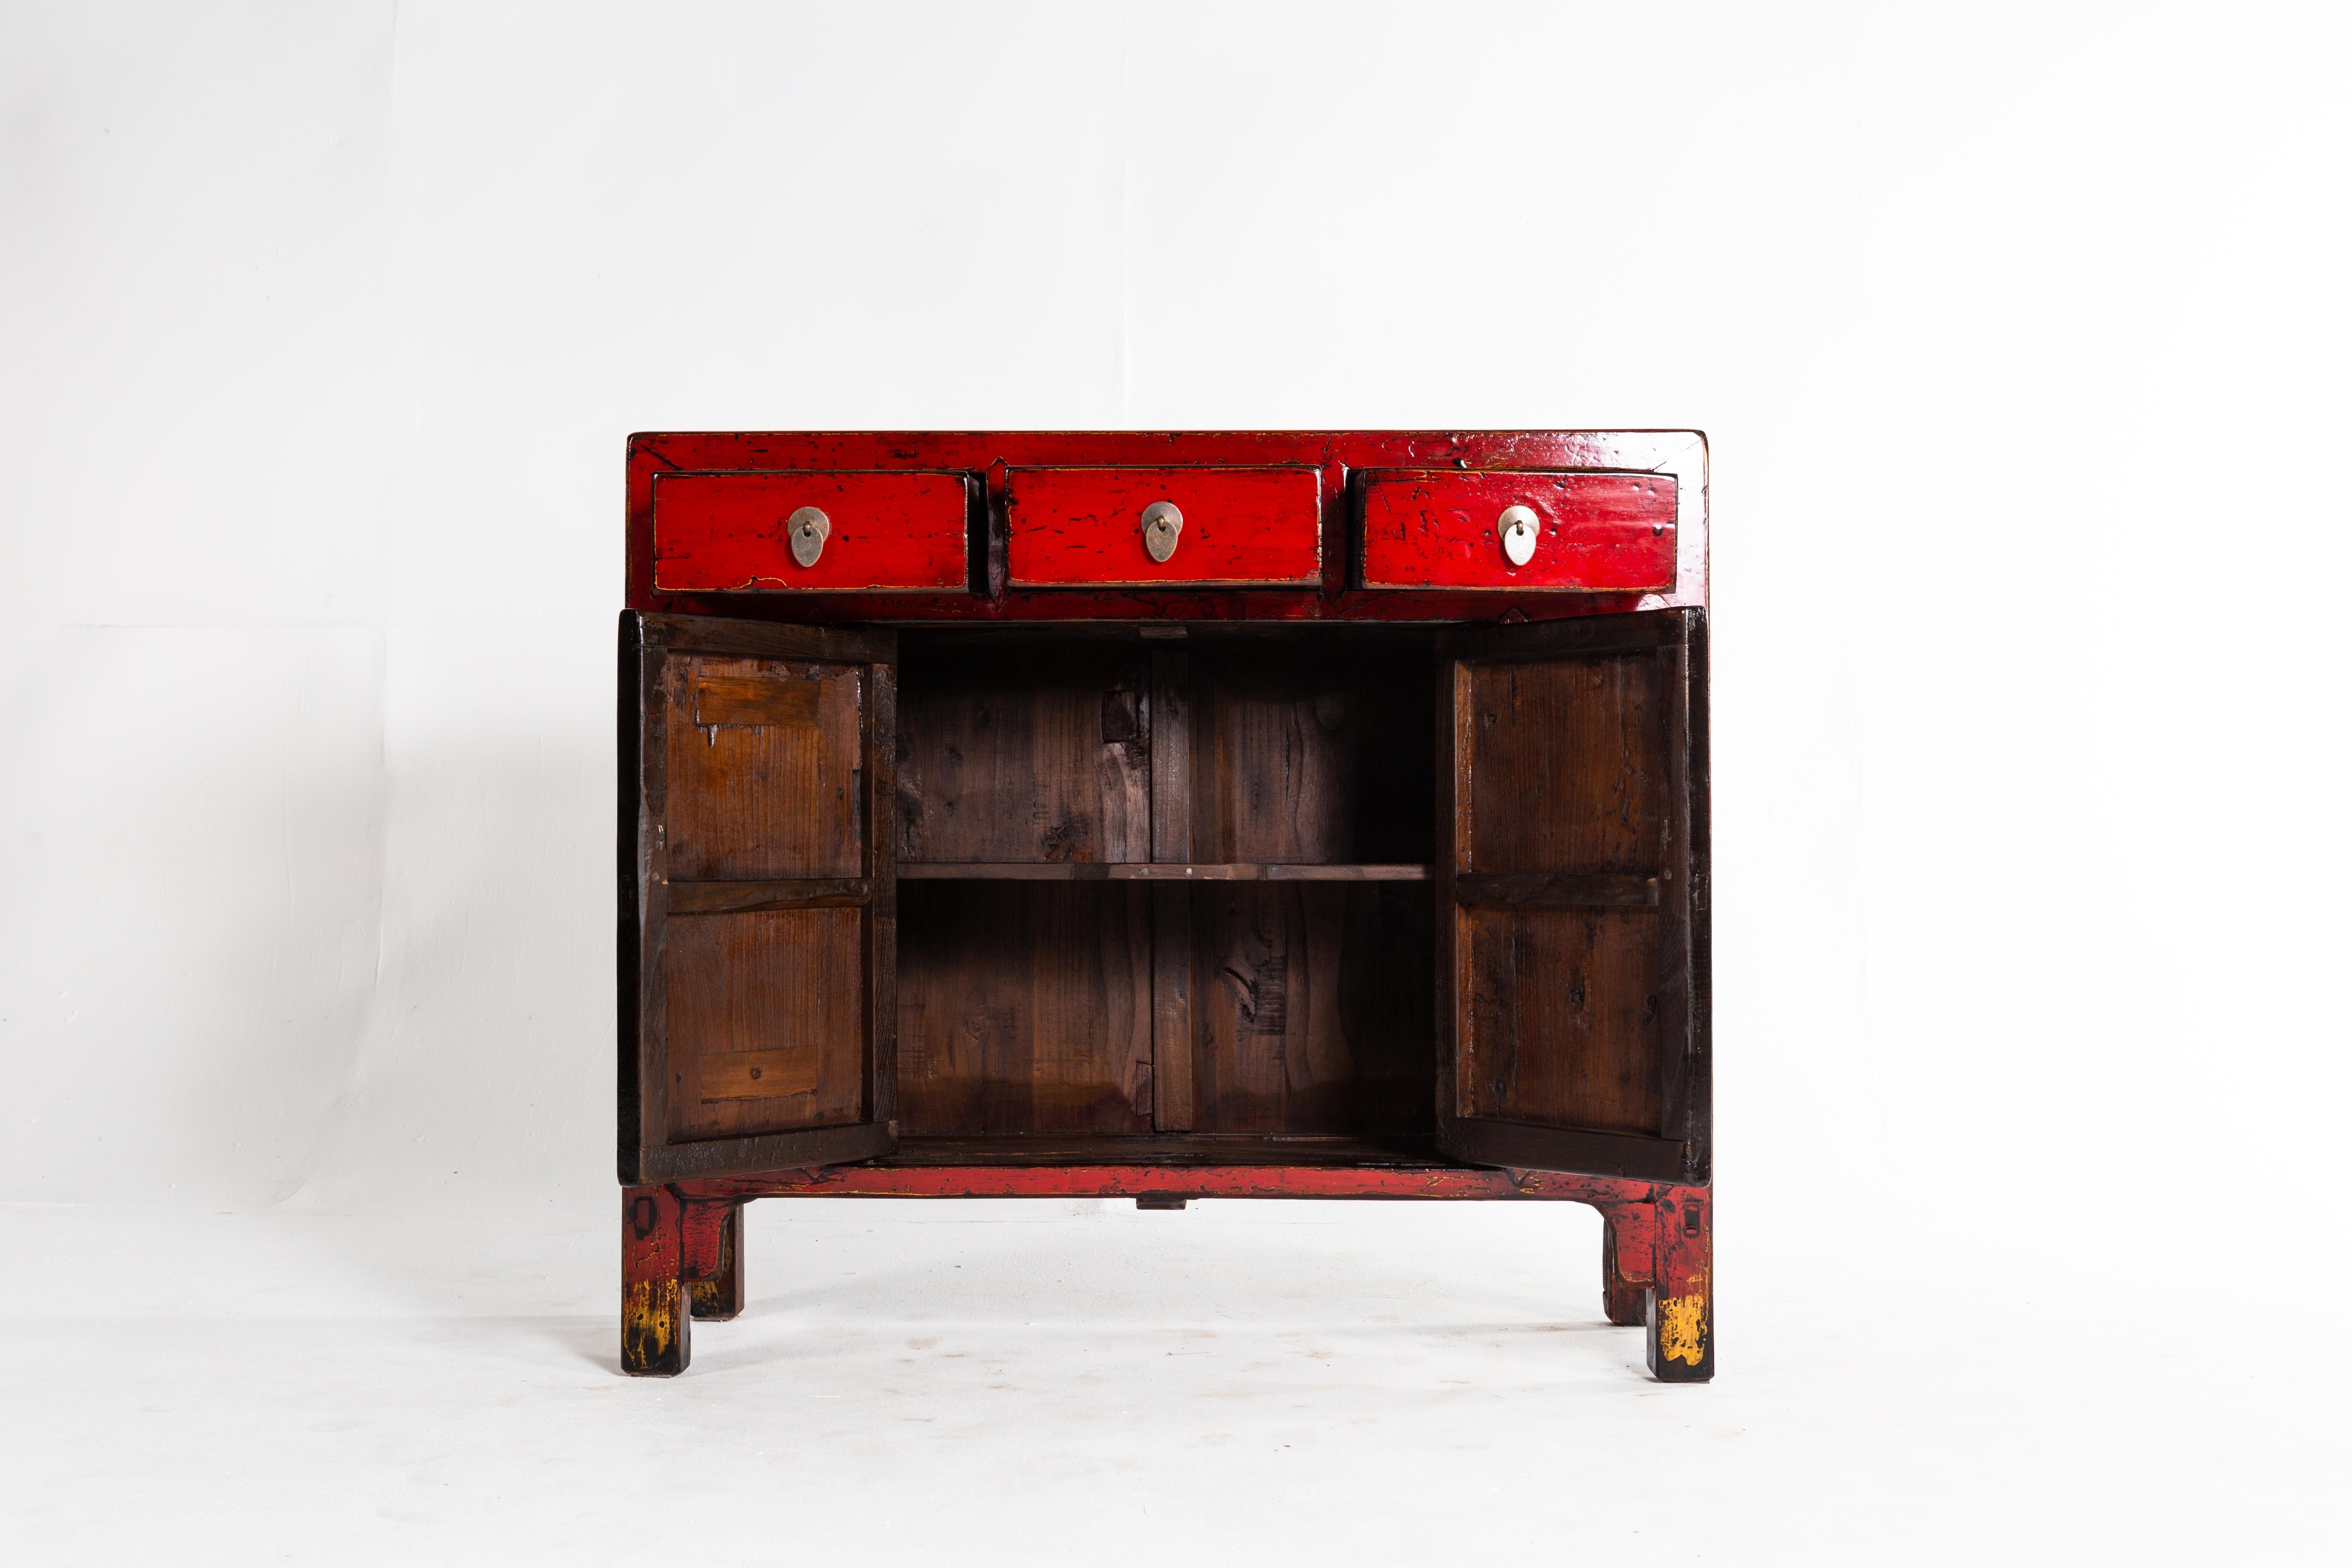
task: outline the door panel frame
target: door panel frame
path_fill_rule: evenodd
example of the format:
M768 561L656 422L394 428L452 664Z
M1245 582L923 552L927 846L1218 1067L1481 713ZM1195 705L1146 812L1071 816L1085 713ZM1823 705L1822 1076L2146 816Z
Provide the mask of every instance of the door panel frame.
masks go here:
M896 1149L896 839L894 835L897 637L891 631L626 612L621 616L618 652L617 1167L627 1185L844 1163L885 1155ZM667 730L649 734L663 710L666 663L678 654L859 665L866 683L860 706L860 812L865 829L861 877L693 884L677 909L658 864L657 835L667 819L666 776L656 748L669 743ZM664 952L665 925L672 914L863 905L866 951L864 1068L867 1120L845 1125L688 1142L670 1141Z
M1438 791L1437 1122L1440 1150L1473 1163L1698 1184L1709 1181L1711 1166L1711 995L1706 611L1674 608L1542 623L1480 626L1446 631L1439 636ZM1633 905L1654 901L1662 913L1658 970L1664 1049L1661 1054L1661 1137L1568 1129L1461 1113L1459 1061L1468 1026L1467 925L1473 905ZM1670 830L1656 879L1542 872L1473 873L1465 870L1472 794L1472 666L1645 653L1660 658L1672 706L1665 739Z

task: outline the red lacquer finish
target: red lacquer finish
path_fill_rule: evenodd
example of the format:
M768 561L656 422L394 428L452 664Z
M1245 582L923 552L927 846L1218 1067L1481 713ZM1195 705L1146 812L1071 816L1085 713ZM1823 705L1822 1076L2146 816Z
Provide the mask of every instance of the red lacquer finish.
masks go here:
M833 593L962 592L967 588L969 496L978 479L953 472L792 472L660 474L652 489L653 583L658 590L674 593L806 592ZM830 528L816 560L804 567L794 558L787 535L788 520L802 507L824 512Z
M1362 584L1375 589L1563 590L1597 593L1667 592L1675 582L1677 486L1672 475L1432 471L1373 471L1362 480ZM1497 522L1507 508L1528 507L1538 520L1533 553L1524 565L1507 557Z
M820 626L1162 621L1455 623L1538 621L1707 605L1706 443L1696 432L1036 432L656 433L629 439L627 602L636 611ZM1095 1147L952 1148L911 1138L878 1161L625 1187L623 1365L635 1374L672 1374L688 1364L690 1317L725 1318L742 1309L740 1206L758 1196L1117 1198L1171 1210L1192 1199L1567 1200L1603 1215L1602 1307L1611 1322L1646 1325L1648 1365L1662 1381L1704 1381L1714 1373L1711 1189L1652 1179L1464 1163L1432 1154L1428 1142L1326 1149L1195 1141L1184 1133L1175 1158L1137 1146L1132 1163L1051 1163L1118 1157ZM1520 504L1537 512L1539 533L1528 560L1513 565L1496 530L1501 512ZM1161 500L1181 510L1183 528L1164 562L1145 548L1144 509ZM810 565L794 559L787 520L813 505L831 529ZM1467 1159L1534 1160L1619 1171L1600 1155L1497 1147L1463 1153ZM1163 662L1181 667L1183 631L1149 626L1155 713ZM780 882L745 890L782 901L845 897L834 884ZM624 648L624 746L635 743L630 669ZM836 1158L798 1146L760 1159ZM1325 639L1283 636L1268 644L1304 647ZM1577 630L1528 628L1556 642Z
M1039 432L646 433L630 437L628 472L628 605L641 610L835 624L864 622L1143 620L1476 622L1505 616L1538 620L1707 603L1705 437L1693 431L1540 432ZM886 470L980 474L983 489L972 547L980 575L967 593L962 579L937 592L747 591L672 587L655 574L654 500L656 485L682 473L798 473L810 470ZM1353 584L1360 559L1355 479L1368 470L1486 472L1560 470L1653 474L1676 480L1673 587L1654 593L1519 587L1505 595L1482 588L1363 589ZM1008 580L1006 479L1013 468L1310 467L1319 473L1320 575L1310 586L1239 589L1193 585L1023 587Z
M1308 466L1246 468L1200 467L1011 468L1004 480L1009 583L1015 587L1087 587L1194 584L1227 586L1315 586L1320 582L1320 472ZM1159 562L1146 549L1141 520L1155 502L1173 505L1182 517L1171 554Z

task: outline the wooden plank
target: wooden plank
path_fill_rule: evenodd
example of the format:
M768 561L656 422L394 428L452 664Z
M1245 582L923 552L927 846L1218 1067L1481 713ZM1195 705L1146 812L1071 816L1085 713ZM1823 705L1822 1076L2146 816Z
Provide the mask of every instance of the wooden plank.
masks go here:
M689 593L776 591L830 593L962 590L967 584L967 489L965 474L914 471L803 471L781 473L670 473L655 479L652 500L655 586L661 591ZM816 560L803 566L792 552L786 525L805 506L822 510L830 525Z
M781 1164L754 1174L682 1182L678 1191L696 1199L779 1195L904 1197L1106 1197L1174 1195L1248 1199L1490 1200L1569 1201L1601 1205L1651 1203L1658 1186L1652 1181L1535 1169L1473 1168L1441 1159L1427 1164L1288 1163L1028 1164L898 1165L869 1163L807 1170Z
M886 1124L858 1121L853 1124L763 1135L677 1142L638 1150L637 1158L646 1182L668 1182L723 1176L735 1173L777 1173L867 1160L887 1153L897 1145Z
M1152 1131L1152 950L1146 889L1068 882L908 882L900 888L898 1121L906 1136L1032 1133L1146 1133Z
M1152 1018L1153 1126L1159 1132L1182 1131L1192 1128L1196 1113L1196 1037L1193 1017L1194 940L1191 916L1192 894L1183 887L1160 887L1152 889Z
M1079 634L1045 638L1000 637L984 648L942 648L910 640L902 671L898 788L889 802L897 825L897 852L903 860L1087 864L1150 858L1151 747L1147 723L1133 721L1150 679L1150 658L1136 639Z
M1606 614L1512 625L1483 624L1449 628L1440 636L1440 653L1446 658L1475 661L1513 661L1615 653L1636 653L1687 643L1694 617L1704 613L1696 609L1675 608L1629 614Z
M1014 586L1206 585L1314 585L1320 581L1320 475L1318 468L1302 465L1236 468L1202 466L1011 468L1004 479L1011 582ZM1145 547L1140 522L1145 509L1163 501L1178 507L1182 518L1174 550L1165 561L1155 560Z
M1432 901L1427 890L1396 884L1330 883L1213 883L1191 889L1194 1035L1197 1040L1194 1129L1213 1132L1426 1134L1433 1126L1429 1090L1434 1019L1428 982Z
M822 1065L817 1053L809 1049L741 1052L707 1058L699 1063L698 1098L703 1101L771 1100L814 1093L822 1085Z
M1325 637L1276 639L1235 634L1203 639L1192 655L1193 859L1204 862L1280 864L1417 863L1433 859L1428 721L1436 699L1423 637L1352 634L1336 630Z
M1360 480L1363 585L1370 589L1434 588L1493 591L1664 592L1673 589L1676 575L1677 483L1671 474L1422 470L1373 470ZM1537 530L1532 556L1515 565L1506 552L1496 522L1506 509L1525 506L1536 515Z
M814 662L784 665L770 659L705 655L673 655L664 659L667 871L678 880L851 878L865 875L866 856L860 804L868 667ZM806 710L812 722L697 724L697 692L713 681L742 687L754 683L772 689L762 700L766 711ZM798 687L803 694L787 700L773 694L774 688Z
M1391 1167L1441 1164L1428 1137L1279 1136L1193 1133L1182 1136L949 1138L908 1138L880 1163L888 1166L1106 1164L1165 1163L1308 1165L1355 1164Z
M867 668L869 701L866 704L864 845L873 899L866 927L866 1008L863 1032L866 1046L867 1118L895 1136L897 1128L898 998L897 858L898 844L896 813L898 744L898 670L891 662L878 662Z
M1529 905L1654 907L1660 903L1660 882L1656 877L1539 871L1464 873L1455 878L1455 897L1465 905Z
M1471 664L1468 700L1470 834L1465 871L1597 873L1652 877L1660 873L1670 792L1666 739L1673 700L1654 649L1542 661Z
M866 1112L866 911L856 908L805 908L676 919L666 922L663 982L669 1099L668 1138L680 1142L778 1132L863 1121ZM802 1098L752 1101L705 1092L709 1075L731 1085L741 1076L722 1059L743 1053L777 1054L809 1062L814 1087Z
M1685 1150L1680 1140L1563 1129L1480 1118L1457 1121L1446 1138L1446 1152L1468 1163L1515 1169L1559 1171L1651 1181L1675 1181L1684 1168Z
M877 882L867 878L742 880L685 880L667 883L668 912L673 915L718 914L799 908L858 906L871 902Z
M897 874L901 880L1157 881L1412 882L1431 880L1434 870L1428 865L1265 865L1242 863L1178 864L1142 862L1085 864L1031 862L941 862L900 860Z
M1664 1132L1659 1074L1665 1046L1660 981L1660 913L1652 908L1475 907L1466 912L1467 979L1465 1032L1474 1068L1462 1086L1462 1115L1654 1137Z
M648 613L641 616L644 646L684 653L864 664L896 661L898 638L895 631L868 627L845 627L701 616Z
M695 724L703 725L815 725L819 720L816 685L804 679L765 678L730 678L704 675L694 681L691 703Z
M1182 652L1155 650L1150 656L1150 860L1187 864L1193 860L1192 723L1189 688L1190 657Z

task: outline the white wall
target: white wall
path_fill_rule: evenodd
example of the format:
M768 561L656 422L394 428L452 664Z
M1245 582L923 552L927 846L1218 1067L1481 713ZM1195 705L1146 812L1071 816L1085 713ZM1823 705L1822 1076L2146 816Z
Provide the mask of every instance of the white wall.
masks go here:
M2315 994L2341 941L2334 583L2345 563L2343 26L2330 9L1229 5L1222 6L14 5L0 19L0 633L1 1197L209 1205L447 1203L500 1193L600 1202L610 1177L610 626L622 592L622 437L656 427L1701 426L1715 453L1719 1086L1727 1249L1765 1232L1836 1260L1844 1233L1972 1237L1971 1265L2066 1232L2017 1220L2035 1193L2101 1194L2074 1221L2110 1239L2223 1211L2205 1175L2292 1177L2323 1152L2347 1031ZM2127 1204L2093 1182L2113 1174L2163 1182Z

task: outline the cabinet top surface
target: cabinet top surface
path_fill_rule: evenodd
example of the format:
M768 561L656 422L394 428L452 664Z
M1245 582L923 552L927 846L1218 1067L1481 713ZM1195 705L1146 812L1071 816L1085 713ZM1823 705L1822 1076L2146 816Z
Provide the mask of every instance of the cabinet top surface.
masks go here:
M627 446L627 605L639 610L814 622L1024 622L1157 620L1450 622L1560 617L1707 604L1707 443L1699 431L1376 431L677 432L634 434ZM1145 538L1131 512L1154 483L1181 512L1175 540ZM1298 489L1221 479L1212 470L1273 469L1298 472ZM792 538L804 501L824 514L823 539ZM857 476L946 476L926 489L860 482ZM1285 512L1234 510L1249 495ZM1510 520L1530 510L1535 544ZM1102 470L1060 480L1035 470ZM795 542L811 559L787 559Z

